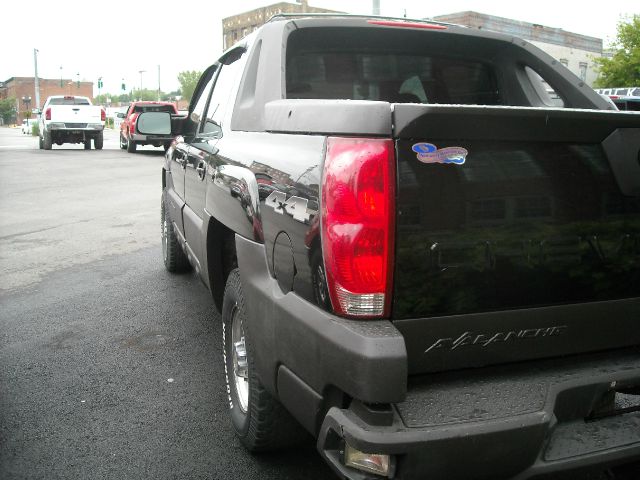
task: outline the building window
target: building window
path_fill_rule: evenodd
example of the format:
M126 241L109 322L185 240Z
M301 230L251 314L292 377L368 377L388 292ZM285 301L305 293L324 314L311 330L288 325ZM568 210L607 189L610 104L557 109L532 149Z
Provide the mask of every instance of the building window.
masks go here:
M585 62L580 62L579 66L580 72L579 76L582 81L586 81L587 71L588 64Z
M503 220L506 216L506 204L504 199L480 199L472 202L470 215L472 220L480 221L493 220Z
M516 216L522 218L546 217L550 217L552 213L551 210L551 201L549 197L540 196L536 197L530 197L518 198L516 201Z

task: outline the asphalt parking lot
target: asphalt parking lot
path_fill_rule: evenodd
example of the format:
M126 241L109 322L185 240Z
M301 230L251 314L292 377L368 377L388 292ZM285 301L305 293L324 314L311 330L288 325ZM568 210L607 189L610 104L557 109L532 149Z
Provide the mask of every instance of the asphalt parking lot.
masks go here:
M0 128L0 355L0 477L4 479L330 479L335 478L318 456L311 440L294 451L272 455L248 455L233 434L226 411L219 318L207 290L193 275L169 275L162 266L159 230L160 172L163 150L147 146L135 155L118 149L117 132L106 132L104 151L84 151L80 145L54 146L52 151L38 150L37 139L21 135L19 129Z
M200 479L249 480L256 479L327 480L336 478L319 458L311 439L296 450L275 454L252 455L246 452L233 433L227 413L222 362L221 323L208 291L193 274L170 275L162 265L159 229L160 173L164 151L147 146L132 155L118 148L117 132L106 131L104 151L86 151L79 145L54 146L52 151L38 150L37 139L21 135L19 129L0 128L0 389L0 479ZM616 473L560 477L569 480L637 480L640 476L639 467L629 467Z

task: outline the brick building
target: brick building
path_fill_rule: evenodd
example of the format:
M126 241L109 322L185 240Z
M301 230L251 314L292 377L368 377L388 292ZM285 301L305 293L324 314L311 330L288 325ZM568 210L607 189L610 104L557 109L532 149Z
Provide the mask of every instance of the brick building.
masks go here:
M89 82L83 81L78 83L71 79L47 79L39 78L39 87L40 105L36 105L35 88L35 77L13 77L0 84L0 99L15 98L16 102L17 120L18 125L23 122L21 121L31 115L31 110L35 108L42 108L47 98L52 95L76 95L89 97L93 102L93 82Z
M273 16L282 13L343 13L309 6L307 0L302 0L296 3L282 2L267 6L222 19L223 35L223 50L227 49L246 36L264 24Z
M577 76L591 86L597 77L597 72L593 57L601 57L603 53L603 39L592 37L566 31L562 29L470 11L465 11L434 17L434 20L462 25L472 28L482 29L520 37L530 42L562 63Z

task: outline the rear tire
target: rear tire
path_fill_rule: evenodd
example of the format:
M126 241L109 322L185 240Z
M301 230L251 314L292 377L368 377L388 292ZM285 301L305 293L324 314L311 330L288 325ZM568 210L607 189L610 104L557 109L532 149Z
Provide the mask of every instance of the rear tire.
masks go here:
M137 147L135 141L128 139L127 144L127 152L130 153L135 153Z
M90 150L91 148L91 139L88 139L84 141L84 149L86 150Z
M237 268L229 274L225 288L222 311L225 373L231 419L234 430L245 447L251 452L275 450L299 444L310 438L306 432L275 398L264 388L258 377L254 363L254 355L250 332L248 328L246 308L239 272Z
M52 141L51 134L48 132L46 130L43 134L43 148L46 150L51 150L52 148Z
M94 147L96 150L100 150L103 149L104 138L103 133L98 134L94 139Z
M161 238L163 253L163 259L165 267L168 271L174 273L190 270L190 264L184 252L179 244L177 236L174 230L173 224L166 210L163 198L161 201Z
M39 138L39 149L43 149L44 148L44 144L43 139L40 135Z
M125 140L121 132L120 137L120 148L124 150L125 149L127 148L127 145Z

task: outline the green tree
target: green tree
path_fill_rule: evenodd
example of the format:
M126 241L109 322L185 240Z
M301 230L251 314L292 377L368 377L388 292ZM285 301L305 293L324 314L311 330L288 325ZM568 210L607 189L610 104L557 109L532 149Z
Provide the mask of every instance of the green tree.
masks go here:
M103 105L107 103L107 98L109 98L113 97L113 95L107 94L102 94L97 96L95 96L93 101L94 105Z
M137 89L138 90L133 90L132 94L132 98L136 100L149 101L153 101L157 100L158 95L156 90L142 89L143 90Z
M633 15L632 17L618 23L616 39L613 44L615 51L611 58L596 58L595 62L599 70L599 76L594 85L596 87L628 87L640 84L640 15Z
M183 99L190 100L192 96L198 81L202 73L203 72L195 71L184 71L179 73L177 78L180 84Z
M11 97L4 99L0 100L0 115L3 119L5 123L9 123L15 117L15 113L16 99Z
M164 101L175 101L176 97L181 96L181 94L179 90L175 90L167 93L162 93L161 98Z

